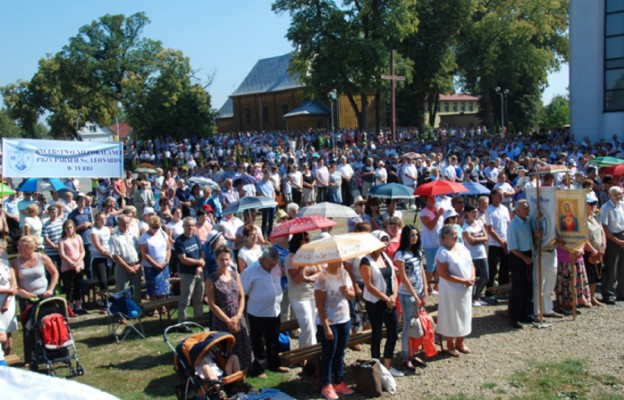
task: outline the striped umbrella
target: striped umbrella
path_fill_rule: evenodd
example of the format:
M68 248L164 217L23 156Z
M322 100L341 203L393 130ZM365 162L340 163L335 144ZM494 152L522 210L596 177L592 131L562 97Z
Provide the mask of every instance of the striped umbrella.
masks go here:
M311 266L342 261L368 254L374 251L384 248L385 244L368 232L361 232L357 233L351 233L333 236L323 239L313 241L303 245L294 255L292 264L295 266Z
M590 164L595 165L599 167L606 167L622 163L624 163L624 159L622 159L610 156L602 156L600 157L596 157L592 159L589 163Z

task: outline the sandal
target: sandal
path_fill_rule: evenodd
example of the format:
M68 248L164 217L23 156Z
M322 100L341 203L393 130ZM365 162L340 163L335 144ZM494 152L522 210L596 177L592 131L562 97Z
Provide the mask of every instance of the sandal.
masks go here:
M402 364L403 369L407 370L408 371L414 372L416 371L416 367L412 364L412 362L408 360L409 361L404 361Z
M447 351L450 356L454 357L458 357L460 356L460 352L456 349L448 349Z
M413 357L411 360L411 363L416 366L423 368L427 367L427 366L426 362L421 359L417 357Z
M151 316L155 318L159 318L159 314L158 310L154 310L151 315Z
M466 346L461 346L463 347L458 347L457 350L462 353L467 354L471 353L471 349Z

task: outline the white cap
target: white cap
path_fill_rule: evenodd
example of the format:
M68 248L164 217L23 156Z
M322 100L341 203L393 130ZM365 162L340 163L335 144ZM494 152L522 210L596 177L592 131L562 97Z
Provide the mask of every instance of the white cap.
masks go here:
M447 209L445 210L443 215L443 219L446 220L447 218L456 217L458 216L458 214L455 210L451 208L452 209Z
M150 207L145 207L143 211L143 215L154 214L155 214L155 212L154 208Z

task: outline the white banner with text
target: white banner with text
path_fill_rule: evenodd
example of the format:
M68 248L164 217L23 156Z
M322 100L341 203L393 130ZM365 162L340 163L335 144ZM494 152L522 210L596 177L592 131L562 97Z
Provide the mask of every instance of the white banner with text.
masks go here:
M54 178L71 177L98 178L123 177L123 144L119 142L108 142L104 143L92 142L66 141L11 138L2 138L2 171L4 177L21 177L25 178L32 177Z

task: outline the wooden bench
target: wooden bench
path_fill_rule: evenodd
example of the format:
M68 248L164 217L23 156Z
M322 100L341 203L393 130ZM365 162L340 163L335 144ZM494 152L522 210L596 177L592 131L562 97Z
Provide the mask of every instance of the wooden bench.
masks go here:
M22 361L21 360L19 356L19 355L14 354L10 354L10 355L5 356L5 361L8 366L17 364Z
M161 307L165 307L167 311L167 319L171 320L172 313L177 311L178 301L179 303L180 296L175 296L171 297L142 303L140 305L146 315L154 311L160 311ZM163 314L159 312L159 321L162 321Z
M500 285L489 288L488 291L495 295L500 295L509 294L511 291L511 283L507 283L507 284Z
M315 369L316 367L315 377L317 386L321 387L320 376L320 358L322 351L321 343L300 349L296 349L285 352L279 353L279 356L283 363L290 365L294 365L302 362L305 360L315 360ZM350 334L346 347L350 347L361 344L369 343L373 332L370 329ZM387 333L384 327L382 334L385 338ZM402 324L399 324L398 331L400 332L402 328ZM302 373L302 380L304 376Z

